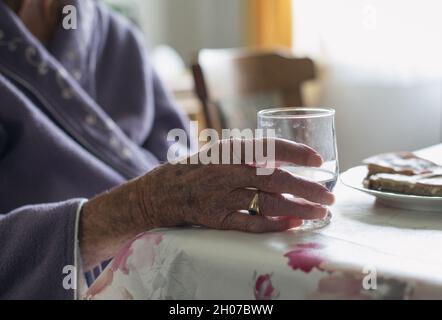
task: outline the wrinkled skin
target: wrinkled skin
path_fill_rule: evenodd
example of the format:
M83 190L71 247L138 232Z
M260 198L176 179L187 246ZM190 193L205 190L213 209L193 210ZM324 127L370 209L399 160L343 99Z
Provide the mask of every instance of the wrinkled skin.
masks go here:
M283 231L299 225L301 219L314 219L323 217L327 212L323 205L333 204L334 196L319 184L302 179L276 167L271 175L257 175L256 166L242 162L241 164L165 164L142 176L97 197L85 204L80 222L80 244L84 263L90 267L103 260L112 256L126 241L140 233L157 227L173 227L185 225L198 225L216 229L245 231L257 233ZM322 161L319 155L311 148L285 140L275 139L276 163L288 163L309 166L319 166ZM260 216L252 216L244 212L257 191L259 195ZM233 140L225 140L212 148L228 145L230 148ZM232 150L232 159L239 156L244 160L244 154L238 155ZM281 194L290 194L297 197L286 198ZM251 140L243 140L242 144L254 142Z

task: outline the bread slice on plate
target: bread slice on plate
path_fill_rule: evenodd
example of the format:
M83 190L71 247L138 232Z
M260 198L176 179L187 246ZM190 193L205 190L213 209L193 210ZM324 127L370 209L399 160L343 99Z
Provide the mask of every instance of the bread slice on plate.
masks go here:
M371 157L363 161L368 167L368 173L363 182L364 187L369 189L411 195L437 197L442 197L442 168L433 162L416 156L412 153L406 152L395 152L393 153L386 153Z
M371 157L363 161L368 167L368 178L372 175L381 173L394 174L399 174L409 176L430 173L439 168L434 162L418 157L412 153L408 152L396 152L392 153L386 153Z
M364 180L364 187L375 190L391 192L410 195L425 196L438 197L442 197L442 168L437 168L433 172L424 174L410 176L410 175L397 174L383 173L379 173L371 175Z

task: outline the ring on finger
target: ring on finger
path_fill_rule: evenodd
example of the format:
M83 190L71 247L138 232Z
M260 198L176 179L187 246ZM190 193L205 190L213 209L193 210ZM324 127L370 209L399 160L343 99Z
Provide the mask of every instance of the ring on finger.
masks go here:
M257 192L252 199L248 207L248 209L249 215L253 216L260 215L259 200L259 193Z

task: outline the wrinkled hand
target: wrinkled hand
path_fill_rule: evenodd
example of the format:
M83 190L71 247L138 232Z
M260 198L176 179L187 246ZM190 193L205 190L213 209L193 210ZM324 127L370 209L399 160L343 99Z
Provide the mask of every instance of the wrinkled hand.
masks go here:
M146 230L161 227L172 227L184 225L198 225L218 229L247 231L256 233L286 230L300 224L301 220L322 218L327 212L323 205L331 205L334 200L333 195L322 185L299 178L286 171L276 168L271 175L257 175L257 168L243 162L239 164L167 164L160 166L141 177L124 184L87 202L82 211L80 222L80 248L86 269L112 256L129 239ZM322 162L321 158L312 148L285 140L275 139L275 149L276 163L280 163L307 166L320 166ZM260 215L252 216L244 212L257 192L259 196ZM224 140L212 148L230 147L232 157L245 158L244 154L236 155L233 146L233 140ZM242 144L253 143L253 140L242 140ZM290 194L296 197L286 197L282 194Z
M211 164L207 165L167 164L154 170L140 179L140 185L146 218L149 223L157 226L200 225L217 229L226 229L253 232L265 232L285 230L300 224L300 219L316 219L324 217L327 211L322 205L330 205L334 199L333 195L322 185L299 178L277 167L271 175L257 175L256 167L244 164L232 165L221 165ZM319 155L311 148L285 140L275 139L275 146L276 161L286 163L307 166L319 166L322 161ZM258 189L259 196L260 216L254 216L240 212L247 209ZM281 194L290 194L300 198L286 197ZM224 140L223 144L232 144L232 140ZM251 141L241 141L246 143Z

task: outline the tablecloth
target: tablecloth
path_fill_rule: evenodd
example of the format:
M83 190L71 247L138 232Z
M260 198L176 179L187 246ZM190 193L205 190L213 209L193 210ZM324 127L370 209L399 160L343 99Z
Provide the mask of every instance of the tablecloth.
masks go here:
M377 203L374 197L338 184L336 190L337 203L331 208L333 215L332 223L323 229L307 232L288 231L280 233L252 234L230 231L220 231L194 227L153 230L139 236L124 247L87 292L84 299L255 299L259 300L282 299L442 299L442 214L389 208ZM422 151L418 154L442 163L442 144Z

